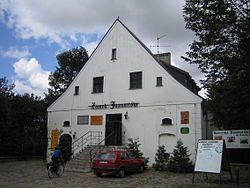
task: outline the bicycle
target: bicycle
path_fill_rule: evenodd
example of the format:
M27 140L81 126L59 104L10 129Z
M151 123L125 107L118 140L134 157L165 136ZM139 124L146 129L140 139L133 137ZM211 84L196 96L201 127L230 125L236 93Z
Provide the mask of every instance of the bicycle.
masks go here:
M63 161L59 161L61 162L57 162L59 163L57 164L53 162L48 163L47 166L47 170L48 176L49 178L58 177L62 176L62 175L64 172L65 165Z

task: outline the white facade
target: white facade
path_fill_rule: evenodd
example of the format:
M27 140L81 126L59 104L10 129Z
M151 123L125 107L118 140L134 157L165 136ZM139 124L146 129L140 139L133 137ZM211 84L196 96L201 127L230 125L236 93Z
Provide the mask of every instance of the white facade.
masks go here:
M129 138L139 138L140 148L146 157L150 158L150 164L154 163L154 157L159 145L165 145L168 152L171 152L178 139L182 140L185 146L187 146L191 154L191 158L194 159L197 140L201 138L202 116L201 106L202 98L193 93L173 78L156 60L132 33L118 20L116 20L104 37L76 78L69 87L48 109L48 138L50 148L51 134L51 130L58 129L61 134L65 134L76 135L72 140L73 142L83 134L90 130L102 131L105 136L107 114L121 114L122 119L121 122L122 144L126 144ZM142 89L130 89L130 72L142 72ZM103 93L93 93L93 77L104 77ZM89 121L88 125L77 125L77 116L80 115L89 116ZM102 116L102 125L91 125L91 116ZM181 112L188 112L188 122L181 124ZM162 125L162 119L167 118L172 119L172 125ZM189 134L181 134L180 130L184 127L189 127ZM156 86L156 77L162 77L162 86ZM112 100L117 104L124 104L112 109L112 106L103 106L110 105ZM111 60L112 49L116 49L116 60ZM96 109L90 108L93 102L97 105L103 105ZM70 121L70 127L63 127L64 121ZM76 86L79 86L79 95L74 95ZM135 106L123 105L126 103L139 103ZM127 113L127 119L123 116ZM48 154L51 152L48 147Z

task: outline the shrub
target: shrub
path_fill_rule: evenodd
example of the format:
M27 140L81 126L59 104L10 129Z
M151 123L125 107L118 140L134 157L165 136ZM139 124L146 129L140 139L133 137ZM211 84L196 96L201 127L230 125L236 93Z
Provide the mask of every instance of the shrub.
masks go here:
M169 155L170 157L169 153L166 152L165 147L164 145L160 146L159 145L155 158L155 162L157 162L153 164L153 168L158 171L162 171L167 170L168 160L169 162Z
M173 153L170 157L169 161L168 166L169 171L176 172L193 172L194 165L193 164L191 160L190 162L190 154L188 154L188 150L187 147L183 146L183 142L180 140L178 140L177 143L176 147L173 151Z
M141 144L139 143L139 139L134 139L134 140L131 138L128 139L129 143L128 144L129 150L132 156L136 158L143 158L145 161L144 167L146 168L149 161L149 158L143 156L143 154L140 150L139 147Z

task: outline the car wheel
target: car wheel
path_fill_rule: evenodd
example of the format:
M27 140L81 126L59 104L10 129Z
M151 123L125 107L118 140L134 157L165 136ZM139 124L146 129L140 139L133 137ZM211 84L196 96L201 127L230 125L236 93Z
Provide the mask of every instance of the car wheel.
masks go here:
M125 175L125 169L124 168L120 168L120 169L117 175L118 177L123 178Z
M96 173L97 178L98 177L101 177L102 175L102 173Z
M138 169L138 172L141 173L144 171L144 166L142 165L140 165Z

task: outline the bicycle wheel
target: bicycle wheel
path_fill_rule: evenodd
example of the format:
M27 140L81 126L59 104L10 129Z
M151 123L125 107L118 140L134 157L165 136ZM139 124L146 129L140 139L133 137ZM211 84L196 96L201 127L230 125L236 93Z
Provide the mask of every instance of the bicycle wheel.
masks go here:
M57 174L56 172L57 176L62 176L62 175L64 172L64 165L62 164L60 164L57 169Z
M50 178L52 178L54 173L53 173L52 169L53 171L53 167L51 166L50 165L47 171L49 179Z

